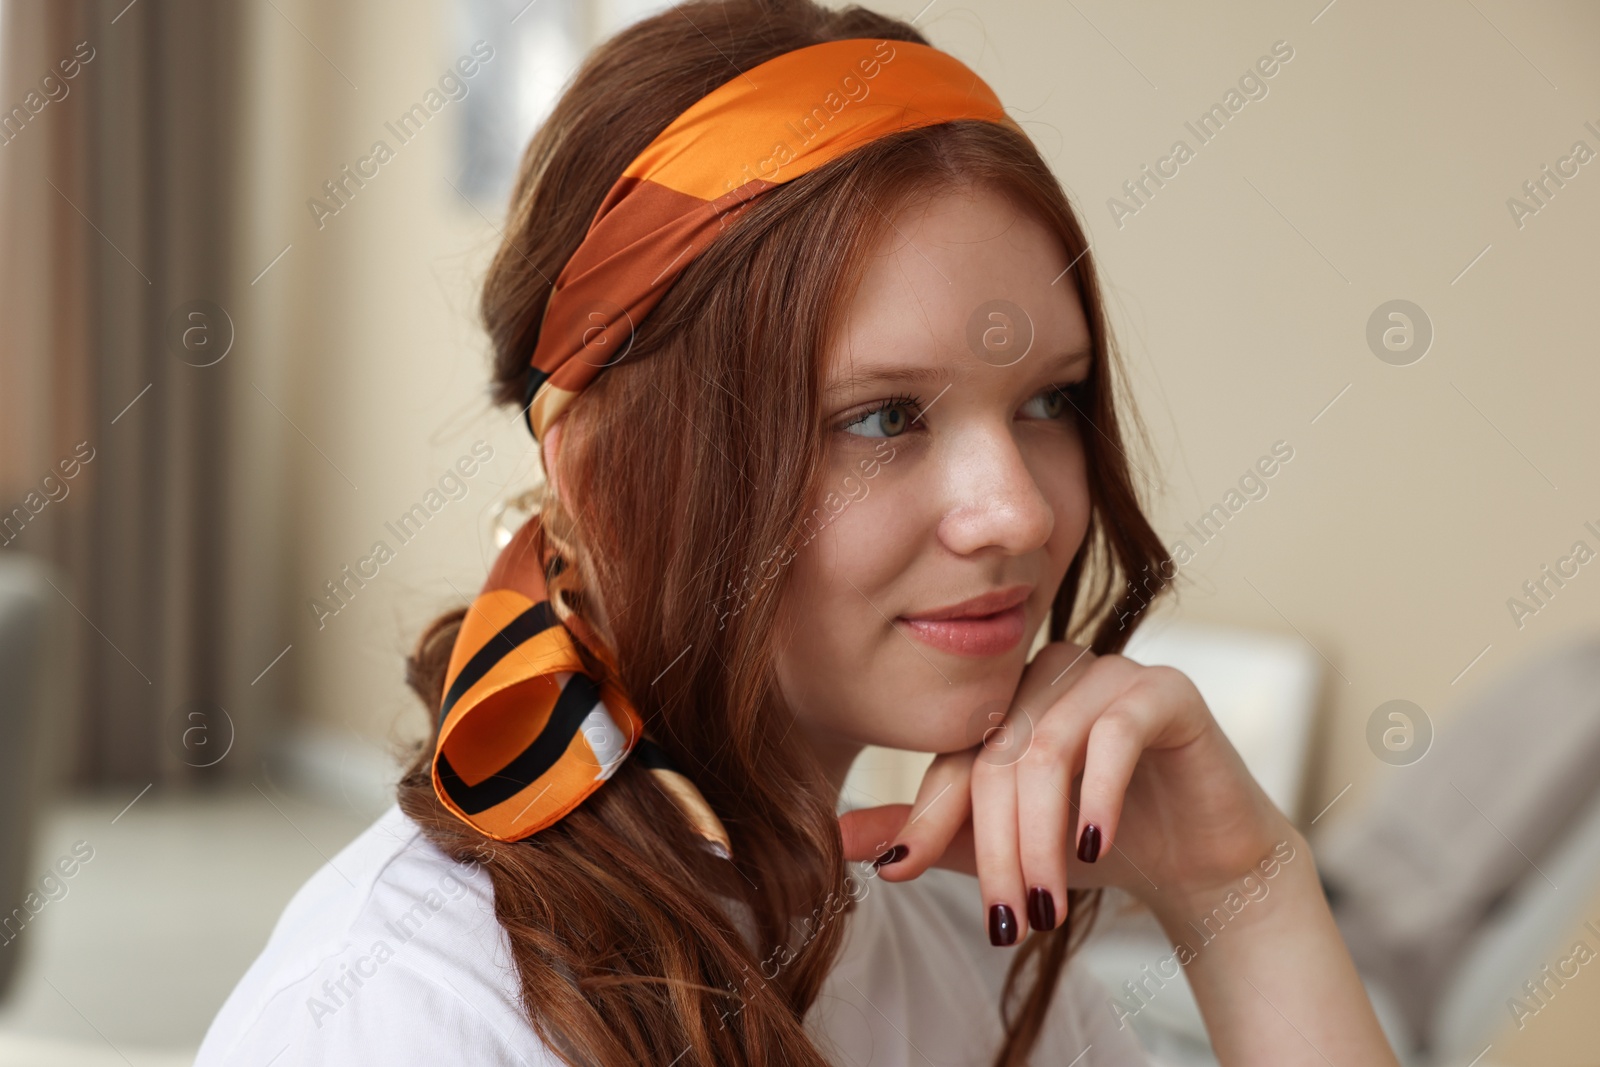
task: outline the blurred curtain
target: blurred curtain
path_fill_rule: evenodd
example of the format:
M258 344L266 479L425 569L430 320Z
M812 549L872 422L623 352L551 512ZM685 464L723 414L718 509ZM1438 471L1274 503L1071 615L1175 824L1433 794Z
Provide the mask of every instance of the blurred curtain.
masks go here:
M75 633L71 655L70 729L54 724L62 745L61 770L77 784L132 786L214 777L238 762L219 759L240 730L249 681L228 641L239 605L231 603L227 547L229 378L227 307L238 87L237 6L196 0L112 0L105 2L4 3L0 152L0 452L0 509L13 518L0 551L33 553L54 562Z

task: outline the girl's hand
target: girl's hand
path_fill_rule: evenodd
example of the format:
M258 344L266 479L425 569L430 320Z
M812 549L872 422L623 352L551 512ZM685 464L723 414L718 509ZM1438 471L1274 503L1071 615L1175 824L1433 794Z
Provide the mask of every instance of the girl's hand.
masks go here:
M910 880L934 865L978 875L994 943L1014 944L1025 921L1033 929L1050 929L1060 921L1068 887L1118 886L1160 912L1181 913L1220 894L1262 862L1278 841L1299 841L1299 834L1253 779L1188 677L1171 667L1140 665L1118 654L1099 656L1066 641L1043 647L1025 670L1012 705L1000 723L979 724L973 748L936 756L924 775L914 806L889 805L850 812L840 818L847 860L872 860L903 850L904 855L877 868L890 881Z

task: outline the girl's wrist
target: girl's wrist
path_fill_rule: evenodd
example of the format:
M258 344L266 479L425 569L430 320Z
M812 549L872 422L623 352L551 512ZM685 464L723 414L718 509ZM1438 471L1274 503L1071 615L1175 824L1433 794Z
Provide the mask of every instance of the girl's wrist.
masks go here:
M1333 917L1306 840L1291 828L1254 869L1231 884L1215 884L1204 892L1161 896L1153 904L1202 1013L1217 1061L1229 1064L1302 1064L1355 1063L1399 1067Z
M1308 889L1322 896L1309 843L1292 825L1285 820L1257 851L1256 860L1235 876L1203 885L1169 885L1141 896L1174 944L1208 942L1222 928L1252 925L1279 910L1286 901L1302 897Z

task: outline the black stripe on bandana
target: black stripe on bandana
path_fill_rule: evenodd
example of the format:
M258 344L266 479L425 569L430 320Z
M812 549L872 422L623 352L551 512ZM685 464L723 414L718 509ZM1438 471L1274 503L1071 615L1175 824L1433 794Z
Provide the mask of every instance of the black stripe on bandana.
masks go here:
M437 764L440 780L451 799L467 814L474 815L512 798L549 770L563 756L584 720L600 701L599 687L585 675L573 673L553 707L549 721L533 742L501 770L476 785L468 785L454 770L443 751L438 754Z
M439 718L440 726L460 698L498 663L522 644L558 623L549 601L541 601L522 612L492 637L465 664L445 696Z

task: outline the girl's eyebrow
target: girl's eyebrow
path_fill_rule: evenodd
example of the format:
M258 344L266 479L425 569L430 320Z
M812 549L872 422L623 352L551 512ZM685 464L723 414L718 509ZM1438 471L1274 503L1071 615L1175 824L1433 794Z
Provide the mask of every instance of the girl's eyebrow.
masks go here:
M1055 359L1060 370L1065 371L1076 367L1078 363L1091 360L1095 354L1092 341L1058 355Z
M943 368L921 365L878 365L841 378L830 384L826 391L830 396L849 392L860 386L884 384L904 384L932 386L947 377Z
M896 365L884 364L867 367L838 379L827 386L825 392L829 397L851 392L858 387L887 384L901 384L931 386L942 382L946 377L945 368L923 365ZM1057 373L1066 373L1093 356L1092 342L1059 354L1050 360Z

